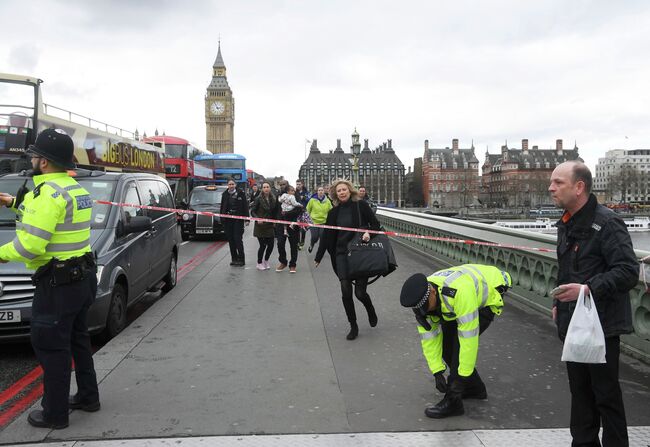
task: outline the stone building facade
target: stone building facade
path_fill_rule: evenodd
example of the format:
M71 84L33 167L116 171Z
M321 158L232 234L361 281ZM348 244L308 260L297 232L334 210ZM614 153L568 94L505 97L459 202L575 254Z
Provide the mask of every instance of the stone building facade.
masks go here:
M424 143L424 153L422 161L422 188L424 203L429 207L458 208L472 205L477 202L479 193L479 161L476 156L473 144L470 148L459 148L459 139L452 139L452 148L430 148L428 139Z
M231 88L228 83L226 73L226 68L222 56L219 43L218 53L213 66L212 80L207 88L205 99L206 145L207 150L213 153L234 153L234 135L235 103Z
M507 143L501 147L501 154L495 154L485 153L486 158L482 167L481 190L481 201L489 207L518 207L535 208L539 206L552 203L548 193L548 189L552 172L559 163L574 160L583 161L579 156L577 144L573 149L564 149L562 139L557 139L555 148L541 149L536 145L530 148L528 139L522 139L521 148L509 148Z
M378 203L384 205L402 207L405 195L405 169L403 164L392 147L392 140L388 140L372 151L369 147L368 139L365 139L363 149L356 128L352 136L352 143L348 151L344 151L338 138L336 148L322 153L315 138L312 142L308 157L301 166L299 172L299 177L304 180L307 188L312 192L320 186L328 187L334 179L343 178L350 180L355 185L364 186L372 199Z

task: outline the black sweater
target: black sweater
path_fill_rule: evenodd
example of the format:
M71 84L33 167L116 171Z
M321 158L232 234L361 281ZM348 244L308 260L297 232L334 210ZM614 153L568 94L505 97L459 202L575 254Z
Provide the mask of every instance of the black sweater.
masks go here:
M379 230L380 226L379 222L366 201L350 201L344 203L340 203L329 211L327 216L326 225L338 226L339 213L343 212L350 212L352 223L351 228L362 228L374 230ZM325 229L321 238L317 252L315 257L315 261L320 263L326 250L329 253L333 269L336 273L336 255L345 253L348 243L354 236L357 232Z

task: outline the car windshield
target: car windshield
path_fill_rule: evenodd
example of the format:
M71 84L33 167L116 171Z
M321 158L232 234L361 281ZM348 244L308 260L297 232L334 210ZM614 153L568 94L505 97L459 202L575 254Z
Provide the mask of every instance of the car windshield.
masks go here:
M224 189L210 190L204 189L200 189L194 189L191 194L190 201L190 206L197 205L219 205L221 202L221 197Z
M110 201L112 198L115 187L115 182L103 180L95 178L76 178L79 182L89 193L92 199ZM110 205L103 205L94 203L92 215L91 228L96 229L100 229L105 227L109 211L110 211ZM10 178L0 178L0 192L5 192L14 195L26 180L24 177L12 177ZM16 215L12 210L2 207L0 210L0 226L15 226ZM26 187L30 190L34 189L32 178L27 178Z

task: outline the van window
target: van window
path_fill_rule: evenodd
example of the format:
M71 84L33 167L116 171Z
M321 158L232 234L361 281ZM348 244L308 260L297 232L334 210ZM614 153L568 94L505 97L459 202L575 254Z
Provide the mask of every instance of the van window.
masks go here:
M117 182L100 178L76 178L80 185L86 189L93 200L113 201L113 193ZM92 213L91 228L95 229L104 228L108 220L107 218L111 210L111 205L93 203Z
M142 204L138 192L135 182L131 182L127 185L127 189L124 198L124 203L139 205ZM140 216L144 214L142 208L130 207L122 207L124 212L131 217Z
M174 207L173 200L171 193L166 185L161 182L154 180L140 180L139 182L143 191L145 204L152 206L156 206L172 208ZM154 220L170 214L171 213L165 211L147 210L148 215Z

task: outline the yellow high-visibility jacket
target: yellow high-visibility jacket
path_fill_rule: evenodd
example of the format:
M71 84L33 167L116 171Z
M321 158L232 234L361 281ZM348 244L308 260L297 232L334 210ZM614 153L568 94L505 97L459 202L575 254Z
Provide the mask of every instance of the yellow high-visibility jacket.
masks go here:
M13 241L0 247L0 259L25 263L26 267L34 270L55 258L63 260L81 256L90 251L90 232L92 208L92 199L87 191L65 172L34 176L35 189L26 194L23 201L16 209L13 203L11 207L21 219L17 222L16 235Z
M442 318L447 321L456 320L458 326L459 348L459 360L458 375L466 377L472 374L477 360L479 340L479 309L489 307L494 314L499 315L504 304L501 294L495 288L504 285L511 288L512 282L510 274L492 266L473 264L466 264L435 272L426 279L437 289ZM427 317L432 329L428 331L418 324L423 352L430 369L433 374L446 369L442 356L443 336L441 328L441 316L429 315Z

